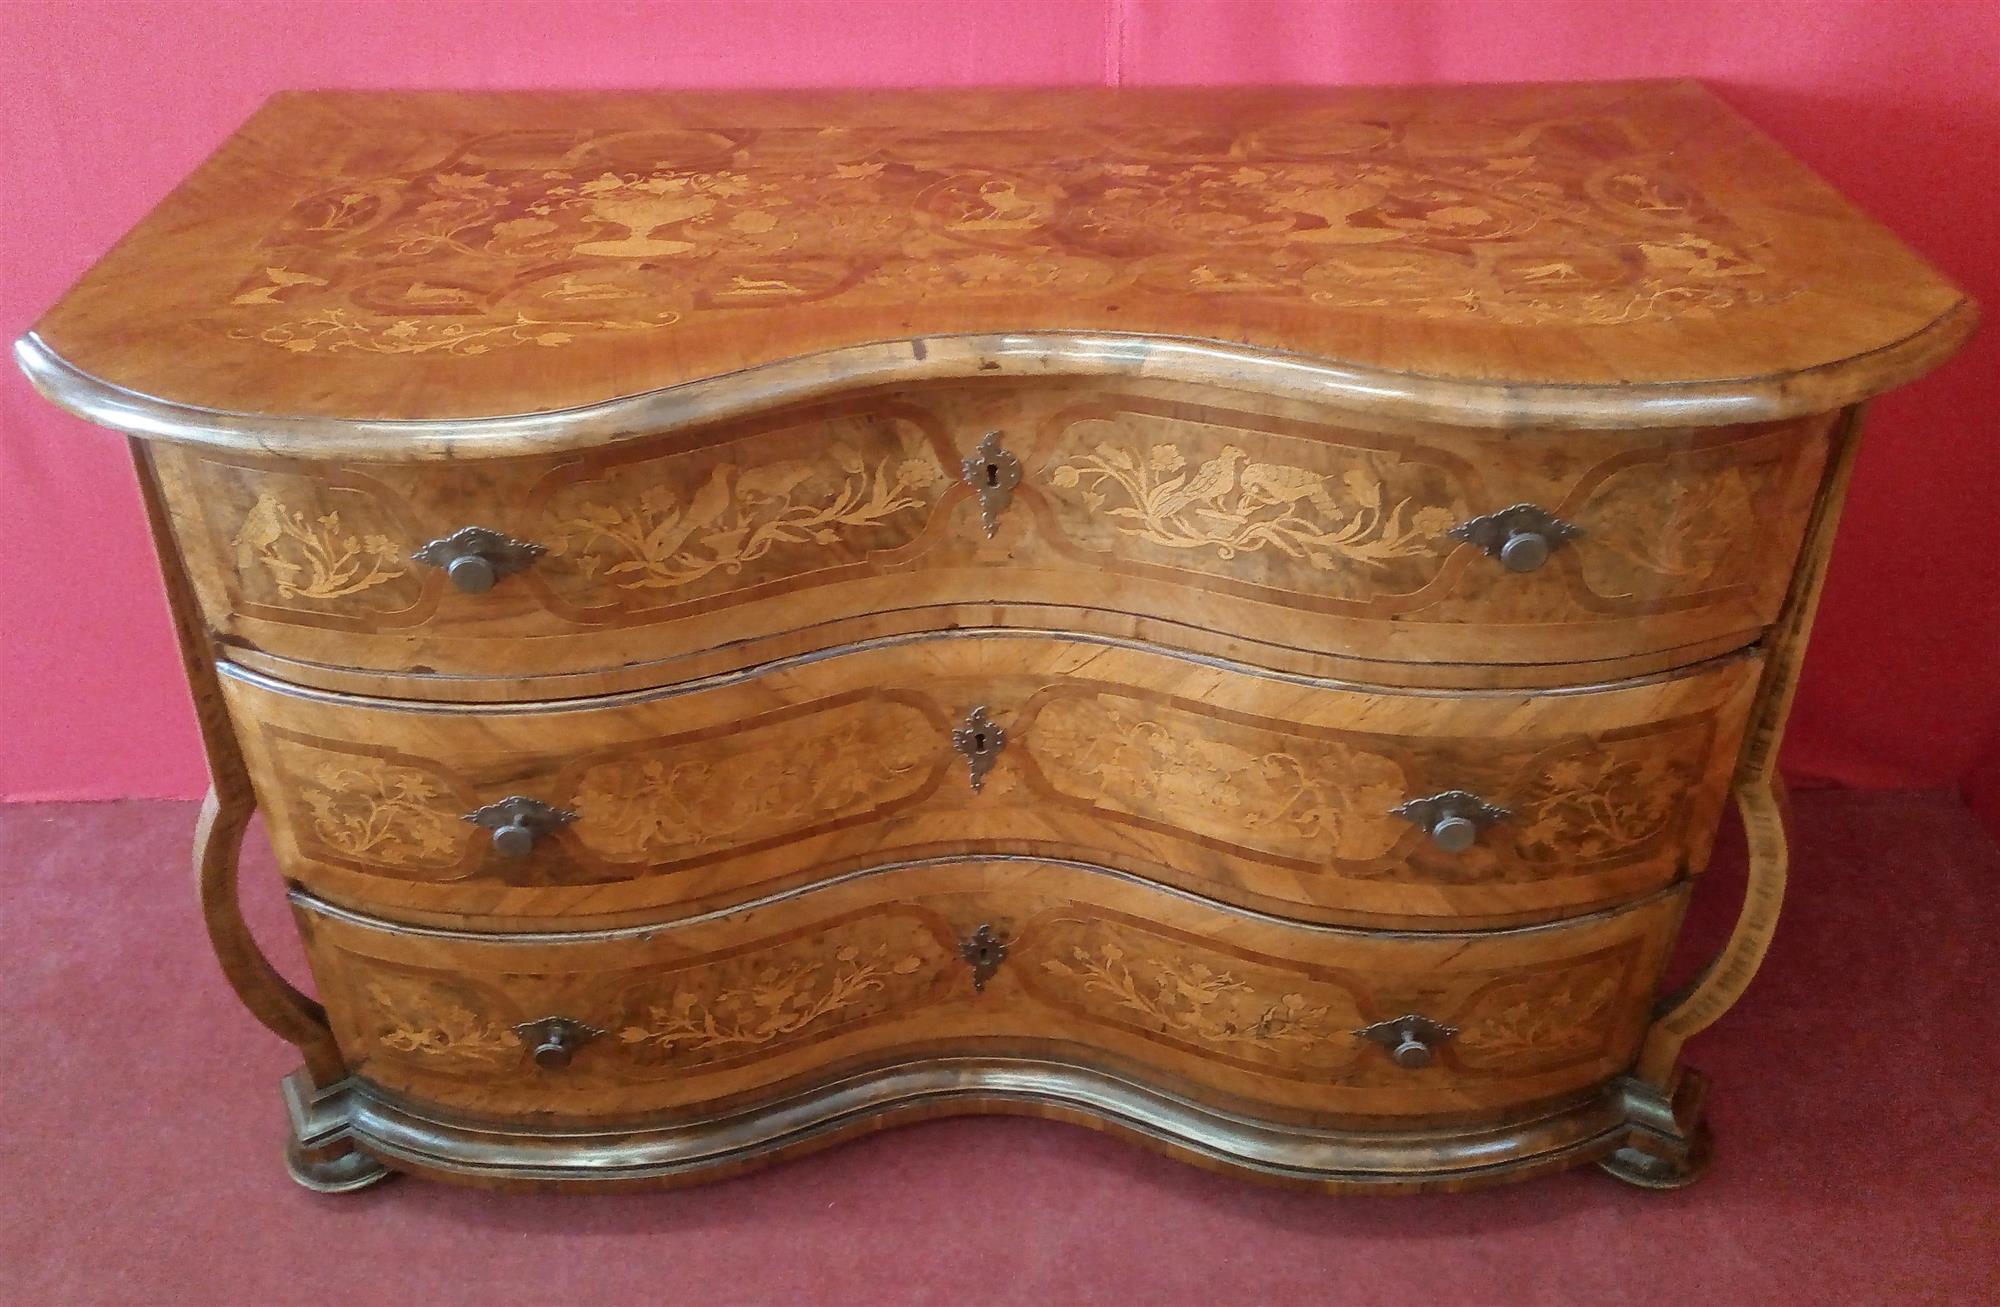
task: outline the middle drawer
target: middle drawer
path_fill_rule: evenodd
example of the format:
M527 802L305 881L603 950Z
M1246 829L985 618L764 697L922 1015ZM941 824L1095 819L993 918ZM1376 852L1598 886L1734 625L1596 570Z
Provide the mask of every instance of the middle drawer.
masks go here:
M225 666L224 684L284 873L326 900L403 919L499 930L612 924L706 910L868 866L940 856L1012 853L1104 865L1217 899L1309 920L1417 927L1550 919L1643 894L1705 864L1760 662L1738 654L1670 675L1609 686L1533 693L1386 691L1281 674L1125 643L1021 632L960 631L874 642L664 690L554 703L471 706L356 699L297 689Z

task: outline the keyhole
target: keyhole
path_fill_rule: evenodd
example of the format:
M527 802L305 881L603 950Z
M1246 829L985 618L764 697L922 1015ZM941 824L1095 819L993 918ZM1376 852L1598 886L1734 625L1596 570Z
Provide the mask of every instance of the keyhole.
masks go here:
M974 732L974 748L975 752L985 752L987 747L987 740L984 732Z
M986 482L989 487L997 487L999 468L997 464L992 462L987 462L984 466Z

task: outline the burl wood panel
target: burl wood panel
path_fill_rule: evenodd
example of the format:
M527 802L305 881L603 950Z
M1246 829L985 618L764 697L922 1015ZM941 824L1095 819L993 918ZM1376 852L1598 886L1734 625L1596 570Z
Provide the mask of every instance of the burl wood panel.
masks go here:
M1565 406L1580 389L1611 407L1645 408L1643 389L1703 388L1762 417L1835 408L1907 378L1954 346L1970 323L1959 291L1702 88L1689 82L1516 87L672 95L313 93L276 96L37 324L47 350L114 387L214 411L393 420L546 413L811 355L922 335L1071 331L1203 338L1338 360L1368 375L1357 404L1420 392L1490 422Z
M901 1058L1006 1051L1109 1069L1208 1101L1317 1121L1463 1115L1556 1097L1616 1075L1636 1050L1685 892L1672 889L1610 914L1529 930L1403 938L1315 928L1211 907L1101 873L1041 862L966 862L874 874L743 912L606 935L493 937L413 932L335 916L305 895L294 896L316 978L353 1073L392 1094L469 1115L559 1122L701 1108ZM1359 1029L1414 1013L1453 1028L1426 1068L1405 1069ZM588 1027L568 1067L540 1069L517 1026L556 1017ZM980 987L961 946L984 925L1007 947Z
M1261 650L1348 661L1329 670L1395 683L1395 663L1471 665L1605 664L1538 673L1549 681L1599 680L1640 670L1617 663L1704 645L1748 644L1777 612L1825 459L1828 417L1700 431L1479 433L1390 423L1382 434L1330 423L1324 410L1232 392L1140 383L1117 388L1053 383L917 387L572 455L453 464L317 464L163 446L153 455L204 610L226 646L306 666L262 664L289 679L313 680L323 667L429 674L449 691L379 679L367 689L417 697L461 697L465 676L513 680L594 673L545 697L678 679L672 659L707 649L881 616L989 605L995 622L1117 632L1144 618L1171 633L1225 633ZM462 594L415 550L466 525L493 528L548 552L483 594ZM1576 529L1535 573L1515 573L1453 527L1524 501L1541 506ZM989 538L961 463L988 431L1021 463L1022 479Z
M232 672L223 683L286 875L340 904L412 919L488 918L487 929L706 908L875 863L981 850L1084 859L1226 900L1294 915L1382 923L1547 917L1646 892L1704 864L1760 664L1742 655L1649 681L1555 695L1398 693L1301 680L1151 649L1045 636L941 634L794 661L710 685L575 703L472 710L312 695ZM1444 852L1398 806L1453 789L1468 791L1507 812L1463 852ZM504 856L465 814L517 794L576 814L521 857ZM977 791L951 736L976 705L1005 733L1005 744Z

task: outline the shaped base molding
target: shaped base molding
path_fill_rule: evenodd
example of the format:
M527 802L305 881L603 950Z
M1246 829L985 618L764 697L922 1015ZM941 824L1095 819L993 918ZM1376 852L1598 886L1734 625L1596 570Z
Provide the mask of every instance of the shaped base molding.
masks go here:
M369 1187L394 1174L381 1161L356 1146L349 1123L349 1103L354 1095L356 1082L347 1079L325 1089L316 1089L308 1072L303 1067L286 1078L281 1086L290 1125L285 1151L285 1163L290 1176L303 1187L320 1193L346 1193Z
M1632 1127L1626 1143L1599 1163L1608 1174L1639 1187L1660 1190L1681 1189L1705 1175L1712 1161L1713 1135L1703 1113L1708 1087L1707 1077L1691 1068L1679 1068L1667 1092L1634 1077L1621 1081Z
M1627 1077L1611 1082L1592 1098L1504 1123L1423 1129L1328 1130L1256 1120L1217 1110L1104 1072L1033 1059L955 1058L892 1066L858 1074L729 1115L621 1130L568 1129L545 1133L452 1121L385 1099L356 1078L316 1092L302 1070L283 1085L292 1128L287 1161L300 1184L326 1193L361 1189L394 1172L483 1187L542 1189L571 1187L668 1188L720 1179L903 1123L956 1115L1019 1115L1068 1122L1123 1137L1181 1161L1270 1183L1329 1192L1405 1192L1458 1190L1523 1179L1596 1161L1615 1176L1649 1188L1674 1188L1698 1178L1708 1159L1708 1135L1697 1119L1706 1080L1687 1071L1671 1104L1655 1087Z

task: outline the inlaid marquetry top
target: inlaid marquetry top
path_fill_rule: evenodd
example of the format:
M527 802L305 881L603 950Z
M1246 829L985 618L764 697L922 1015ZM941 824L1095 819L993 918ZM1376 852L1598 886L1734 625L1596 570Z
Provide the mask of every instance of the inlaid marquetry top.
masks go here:
M755 368L729 384L786 396L890 378L1037 370L1231 376L1448 421L1623 425L1725 420L1827 408L1903 382L1947 354L1971 327L1962 293L1698 85L1636 83L1551 87L1311 91L854 93L670 95L298 93L275 97L52 309L22 346L23 364L58 398L102 421L154 434L198 435L228 422L155 404L323 420L461 419L570 410ZM289 438L341 443L340 424L310 420ZM1273 365L1272 352L1312 357L1310 366ZM568 435L617 434L612 417Z

